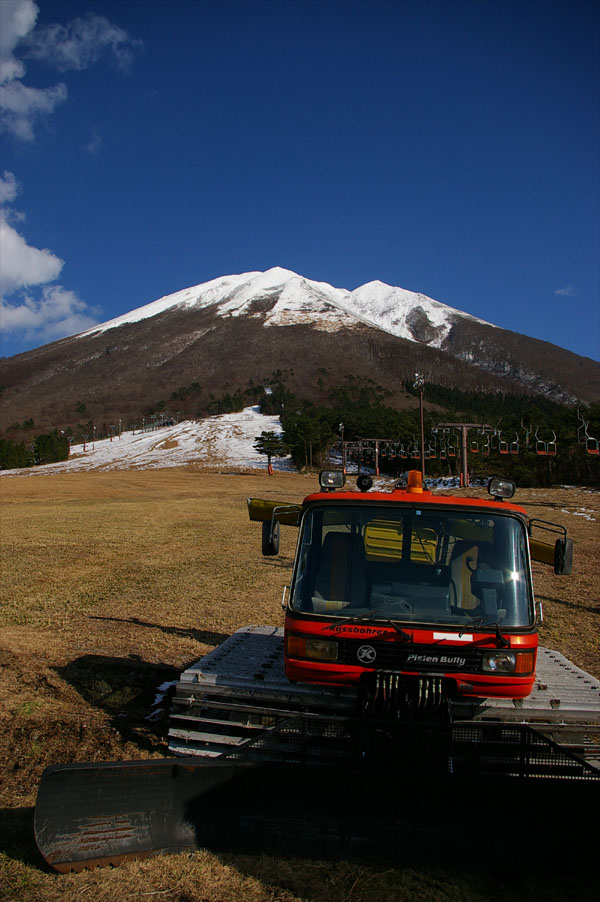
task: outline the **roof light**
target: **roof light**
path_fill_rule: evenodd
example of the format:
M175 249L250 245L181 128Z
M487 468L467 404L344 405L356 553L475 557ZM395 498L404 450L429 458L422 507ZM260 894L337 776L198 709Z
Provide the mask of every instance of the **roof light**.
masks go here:
M407 487L406 491L413 493L423 493L422 475L420 470L410 470L408 473Z
M330 471L324 470L319 473L319 483L322 488L331 491L344 486L345 482L345 474L341 471Z
M509 499L514 496L516 489L516 485L513 481L500 477L493 477L489 480L487 491L497 500Z

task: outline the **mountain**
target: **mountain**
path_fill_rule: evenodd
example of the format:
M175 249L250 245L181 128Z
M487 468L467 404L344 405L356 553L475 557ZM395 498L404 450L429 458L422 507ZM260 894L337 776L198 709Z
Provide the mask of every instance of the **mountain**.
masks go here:
M139 422L149 411L182 408L181 414L194 415L194 406L206 408L209 401L253 384L267 384L273 372L282 371L291 390L317 401L325 399L327 389L343 381L348 374L369 379L391 391L398 407L415 403L403 393L403 381L422 371L426 380L468 390L538 393L567 403L600 401L600 364L548 343L503 329L417 293L375 281L348 292L277 267L266 271L227 276L171 294L77 335L0 361L0 383L3 387L0 434L19 434L15 425L34 420L36 431L88 422L106 424Z
M202 309L212 307L219 316L246 316L262 317L264 326L285 326L303 324L310 320L316 328L335 331L352 321L375 327L397 337L424 343L439 348L450 332L455 321L463 320L492 325L425 296L376 281L369 282L352 292L335 288L327 283L308 280L288 270L276 267L264 272L254 272L225 277L171 294L89 330L81 335L93 335L156 316L172 309Z

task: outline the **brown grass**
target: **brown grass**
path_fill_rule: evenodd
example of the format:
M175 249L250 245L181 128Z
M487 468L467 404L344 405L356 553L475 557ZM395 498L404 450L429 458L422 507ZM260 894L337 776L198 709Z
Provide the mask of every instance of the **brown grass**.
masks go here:
M282 618L279 602L294 552L295 530L284 527L280 557L262 559L258 526L248 521L244 498L249 495L298 500L315 487L315 477L279 474L269 478L263 473L217 473L181 469L2 478L2 546L0 598L0 898L8 900L154 899L175 902L342 900L365 902L388 900L513 900L514 890L498 862L489 873L476 866L468 873L440 869L368 867L356 862L299 862L265 856L219 856L205 852L127 863L121 867L59 877L46 869L33 842L32 821L37 785L43 768L50 763L150 757L165 754L166 712L154 722L145 720L157 685L171 678L242 625L253 623L280 625ZM596 573L600 495L575 489L521 491L518 498L533 516L564 523L576 541L575 575L559 579L536 565L537 597L543 601L546 620L541 629L541 642L565 652L574 662L600 678L598 579ZM531 872L518 895L549 900L592 898L592 884Z

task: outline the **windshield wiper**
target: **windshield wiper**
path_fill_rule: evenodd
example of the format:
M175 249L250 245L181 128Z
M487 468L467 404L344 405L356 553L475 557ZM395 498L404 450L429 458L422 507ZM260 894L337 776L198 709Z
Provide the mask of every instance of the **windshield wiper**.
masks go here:
M460 639L466 630L480 627L485 628L491 626L495 627L496 636L495 637L499 647L510 647L510 641L501 633L498 621L491 620L493 621L484 622L485 618L481 617L465 625L458 634Z
M333 629L340 625L350 623L363 621L377 618L390 624L401 637L407 641L411 641L413 637L390 618L385 615L382 611L377 609L365 611L363 614L345 617L340 619L335 623L327 625L326 629Z

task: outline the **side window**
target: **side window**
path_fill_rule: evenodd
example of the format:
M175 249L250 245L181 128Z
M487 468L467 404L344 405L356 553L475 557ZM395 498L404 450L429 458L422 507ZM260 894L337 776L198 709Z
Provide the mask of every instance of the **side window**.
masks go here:
M315 556L311 554L311 548L313 544L315 533L320 534L320 529L315 530L313 514L309 514L304 522L300 536L297 552L297 559L292 601L292 607L298 610L310 610L310 585L311 581L310 568L310 561Z
M364 544L366 559L371 562L378 561L389 563L404 561L405 562L435 564L438 559L438 535L435 529L415 521L410 529L410 547L408 555L404 551L404 522L400 520L373 519L366 524L364 532Z
M379 561L390 563L401 560L403 549L403 522L380 519L373 519L366 524L363 537L366 560L370 562Z

